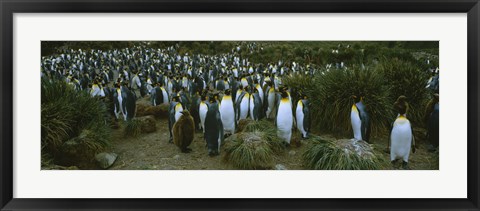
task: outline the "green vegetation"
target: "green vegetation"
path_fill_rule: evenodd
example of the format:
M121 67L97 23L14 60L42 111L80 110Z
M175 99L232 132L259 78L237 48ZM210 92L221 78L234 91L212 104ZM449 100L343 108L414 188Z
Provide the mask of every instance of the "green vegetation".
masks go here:
M381 168L384 161L379 156L375 155L369 145L362 141L354 142L350 142L350 140L338 141L323 140L317 137L313 137L311 141L311 146L306 150L302 156L304 165L306 168L316 170L376 170ZM351 146L356 145L355 148ZM348 144L350 145L343 145Z
M238 169L250 170L261 169L268 169L272 168L273 164L273 152L269 143L262 137L266 134L264 132L257 131L253 132L243 132L235 134L231 136L225 140L224 150L225 152L223 158L224 162L228 163L234 167Z
M283 141L284 140L279 139L277 135L277 130L274 125L270 122L266 120L261 120L259 121L253 121L246 125L242 132L252 132L261 131L262 133L262 139L268 142L269 145L273 152L278 153L282 153L285 149L285 145Z
M376 71L383 76L385 86L389 87L391 91L390 100L392 106L398 96L403 95L407 97L407 101L409 104L408 117L410 121L415 124L422 125L422 118L423 118L428 98L428 91L425 87L429 76L426 71L419 68L419 66L409 61L401 60L397 58L388 58L384 57L377 67ZM395 118L393 116L389 118Z
M75 89L63 81L55 80L42 80L41 91L41 132L42 156L46 157L50 156L55 157L59 154L64 143L79 136L83 137L82 144L84 144L94 151L100 151L108 145L110 137L110 129L105 123L107 119L106 116L107 112L104 103L97 98L92 98L87 92L73 90Z
M124 132L125 137L135 137L141 134L141 125L139 121L140 120L133 118L135 119L128 120L125 127Z
M285 149L285 144L277 136L276 129L272 123L265 120L256 122L252 121L247 123L244 128L240 132L233 135L226 139L224 147L225 152L223 158L224 162L228 163L238 169L271 169L273 166L273 159L275 154L283 153Z

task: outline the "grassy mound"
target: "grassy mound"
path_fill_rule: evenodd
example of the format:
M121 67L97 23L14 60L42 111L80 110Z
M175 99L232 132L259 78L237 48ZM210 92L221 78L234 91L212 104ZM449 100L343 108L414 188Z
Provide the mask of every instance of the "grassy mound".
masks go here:
M283 140L279 139L277 135L277 130L273 123L266 120L262 120L260 121L251 121L247 123L241 131L242 132L254 132L259 131L263 132L261 138L266 141L267 141L274 153L281 153L285 149L285 145Z
M54 157L58 154L65 142L80 135L85 129L94 134L94 138L90 139L88 146L96 151L99 151L108 145L110 136L110 130L108 125L106 124L108 116L104 102L97 98L92 98L86 91L77 91L72 87L63 81L57 80L42 80L41 89L41 138L42 154L48 154Z
M128 120L126 123L126 125L124 131L124 136L127 137L135 137L142 133L142 128L140 123L139 120L134 118L135 119Z
M312 137L312 146L302 154L304 166L309 169L320 170L376 170L381 168L383 163L380 157L377 157L374 153L372 148L365 141L356 141L352 139L347 139L332 141L323 140L317 137Z
M258 121L244 120L239 124L238 133L232 135L225 140L224 150L225 150L223 161L238 169L273 169L273 159L275 155L285 152L285 146L282 140L278 138L276 129L272 122L265 120Z
M226 139L224 148L225 152L223 157L223 161L229 164L238 169L250 170L261 169L271 169L273 166L273 152L269 143L269 142L264 139L265 133L263 132L256 131L254 132L243 132L234 134Z

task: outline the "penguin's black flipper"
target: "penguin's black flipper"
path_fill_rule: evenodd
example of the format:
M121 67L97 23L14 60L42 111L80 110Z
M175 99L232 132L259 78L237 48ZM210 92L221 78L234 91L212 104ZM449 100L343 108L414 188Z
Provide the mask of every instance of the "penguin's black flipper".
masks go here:
M243 98L246 92L242 92L239 96L235 104L236 122L237 121L238 121L240 117L240 106Z
M309 134L311 125L311 121L309 107L308 102L309 101L305 100L303 110L304 116L303 125L306 132L307 132L307 137Z
M370 142L370 136L371 130L370 117L367 115L365 115L363 119L365 120L363 121L362 122L362 127L363 127L365 132L365 136L364 136L365 141Z
M412 137L412 145L411 143L412 152L415 153L416 151L416 146L415 137L413 132L413 128L411 125Z

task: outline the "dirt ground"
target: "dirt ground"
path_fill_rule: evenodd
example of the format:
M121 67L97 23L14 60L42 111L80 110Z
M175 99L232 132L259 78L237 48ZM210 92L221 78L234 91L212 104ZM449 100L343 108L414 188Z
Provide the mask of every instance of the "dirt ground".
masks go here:
M213 157L209 157L202 132L196 132L194 141L190 146L193 152L187 153L183 153L173 144L169 143L168 123L168 119L157 119L156 125L157 131L146 134L141 134L136 137L124 137L124 131L125 123L120 120L120 128L112 130L112 135L111 146L109 151L118 154L118 158L110 170L216 170L228 170L233 168L222 161L222 151L220 156ZM425 131L419 131L415 130L417 141L417 149L416 153L410 155L409 165L412 170L433 170L439 168L438 152L434 153L428 152L426 142L422 133ZM275 164L281 164L290 170L303 170L301 155L310 145L308 140L301 140L302 144L300 147L291 147L275 157ZM389 153L385 152L387 145L388 136L381 138L374 138L372 146L385 161L382 165L384 170L394 169L389 161ZM291 138L299 140L301 136L296 130ZM323 135L326 138L332 138L331 136Z

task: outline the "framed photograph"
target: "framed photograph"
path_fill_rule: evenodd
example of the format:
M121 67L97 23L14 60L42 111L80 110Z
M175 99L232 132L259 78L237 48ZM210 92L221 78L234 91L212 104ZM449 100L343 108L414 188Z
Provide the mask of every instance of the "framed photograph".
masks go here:
M72 209L98 210L117 209L191 210L195 209L294 210L419 209L478 210L478 52L478 1L343 1L232 1L101 1L1 1L2 20L1 29L2 66L1 89L1 206L1 210Z

